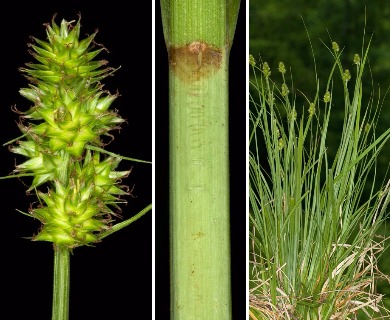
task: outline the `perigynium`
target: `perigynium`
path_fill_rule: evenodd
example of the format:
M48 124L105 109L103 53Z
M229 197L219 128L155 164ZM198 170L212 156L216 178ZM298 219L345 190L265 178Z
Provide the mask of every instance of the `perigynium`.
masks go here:
M32 102L32 107L24 112L16 110L20 115L19 127L23 135L10 150L26 157L26 161L16 166L15 172L18 176L31 175L33 179L28 191L36 190L40 205L30 209L29 214L42 222L42 227L32 240L52 241L55 245L65 245L70 248L93 243L99 240L99 234L110 227L119 208L117 203L124 202L120 197L128 193L120 183L131 171L115 171L120 161L120 157L104 156L101 152L88 149L89 146L104 148L103 136L110 137L110 131L117 128L125 121L110 106L117 96L102 89L101 80L114 72L114 68L106 67L107 60L93 60L105 47L94 45L95 33L80 41L80 18L76 24L62 20L61 25L57 25L53 18L52 25L46 24L47 42L33 37L33 43L29 44L31 54L35 59L36 63L27 63L25 68L20 69L30 82L29 87L20 90L20 94ZM48 187L37 190L44 183Z
M25 214L41 221L41 227L31 240L38 241L47 241L53 243L56 254L62 252L68 255L70 250L83 245L93 245L106 236L129 224L151 209L151 204L135 216L115 225L115 219L120 213L120 204L127 201L122 197L130 194L129 187L122 185L122 180L130 174L130 170L117 171L120 161L127 158L108 152L103 149L113 138L111 131L119 128L124 121L111 106L119 94L112 94L103 88L101 81L114 73L115 69L107 66L108 61L94 59L106 48L94 42L96 32L80 40L80 18L76 21L62 21L60 25L55 24L54 17L51 24L46 24L47 42L33 37L29 50L35 61L19 69L29 81L29 86L20 90L20 94L33 104L27 111L13 109L20 115L18 125L22 135L8 143L12 152L25 157L25 161L17 165L13 173L9 177L31 177L31 183L27 191L36 193L38 201ZM54 292L53 305L53 319L67 319L67 310L54 314L59 300L67 299L67 288L61 297ZM55 286L68 279L57 280L55 271ZM62 260L55 259L56 263Z
M302 110L296 103L297 91L292 85L288 86L285 77L286 69L283 64L279 64L282 81L282 86L271 80L272 68L265 62L259 64L252 56L249 61L253 70L250 99L251 104L250 121L252 128L250 139L250 240L251 246L250 273L250 318L255 319L356 319L357 315L366 314L370 319L386 317L390 314L381 303L383 296L376 291L376 282L384 275L378 270L377 261L383 249L384 239L375 236L378 230L388 216L387 206L390 200L390 183L375 175L376 159L390 137L390 129L378 134L375 130L383 100L374 101L373 95L367 99L366 90L371 88L362 80L367 59L369 44L349 63L354 66L355 72L350 71L341 64L342 51L335 41L328 49L336 59L322 93L320 91L320 80L316 78L317 91L311 100L303 94L305 102ZM332 108L342 107L333 105L334 87L341 85L344 101L345 116L338 149L333 157L327 147L327 128L332 125ZM368 184L369 179L373 181L372 185Z

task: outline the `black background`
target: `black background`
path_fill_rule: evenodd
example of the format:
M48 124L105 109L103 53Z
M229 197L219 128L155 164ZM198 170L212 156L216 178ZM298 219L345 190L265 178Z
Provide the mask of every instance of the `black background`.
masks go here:
M114 131L115 139L106 149L137 159L152 160L152 115L151 94L152 90L150 78L151 62L150 40L151 32L151 4L146 1L125 2L67 1L11 1L1 7L2 13L0 21L1 57L0 144L20 136L16 123L18 116L10 110L14 104L19 110L26 110L32 105L18 93L20 88L27 87L28 82L17 69L33 59L28 53L29 35L46 40L44 23L49 23L56 12L56 22L60 23L63 18L69 21L78 19L77 14L81 13L81 37L100 29L95 39L110 51L97 56L109 60L109 66L116 67L121 66L114 76L104 79L105 88L113 93L118 90L121 95L112 105L128 123L123 125L120 132ZM71 262L70 319L105 319L150 318L152 303L152 212L128 227L110 236L94 247L83 247L75 249ZM32 242L26 238L37 232L40 223L19 213L15 209L26 211L36 199L33 195L27 196L25 192L27 180L10 179L0 180L1 210L1 294L1 308L3 316L9 319L51 319L53 263L53 250L51 244L46 242ZM132 174L123 182L133 188L136 198L127 197L128 203L123 209L124 218L132 216L152 201L152 165L123 161L120 169L133 167ZM14 168L15 163L21 163L22 159L0 146L1 168L0 176L8 175Z
M246 269L247 265L246 256L246 172L246 123L247 119L246 114L246 34L245 1L241 1L241 5L236 30L230 55L229 91L230 151L230 176L231 221L232 291L233 320L246 319L246 302L247 298L246 287ZM169 319L169 243L168 184L169 171L168 151L168 59L161 24L160 8L157 3L156 8L155 42L156 63L155 84L156 88L155 119L156 136L155 141L156 163L156 179L155 184L156 196L155 200L156 214L155 218L156 230L156 239L155 243L156 255L156 283L155 287L156 299L156 320Z

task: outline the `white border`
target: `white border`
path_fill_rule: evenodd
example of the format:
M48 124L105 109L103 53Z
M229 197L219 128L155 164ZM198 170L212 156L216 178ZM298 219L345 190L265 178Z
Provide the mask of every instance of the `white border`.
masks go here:
M249 4L249 0L245 0L246 28L246 89L246 172L246 211L245 209L246 215L246 262L245 260L246 266L246 303L246 319L249 319L249 256L249 66Z
M155 319L155 215L154 211L155 199L155 0L152 0L152 319Z

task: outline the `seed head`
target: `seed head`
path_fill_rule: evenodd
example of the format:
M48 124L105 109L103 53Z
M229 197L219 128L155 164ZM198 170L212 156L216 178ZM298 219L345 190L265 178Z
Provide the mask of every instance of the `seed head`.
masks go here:
M310 118L311 117L315 114L315 105L314 103L310 103L308 110Z
M359 65L360 63L360 56L357 54L355 54L353 60L354 64Z
M297 113L295 109L293 109L289 112L288 116L289 120L291 120L295 121L297 118Z
M323 99L325 103L326 103L330 102L331 98L331 94L328 90L324 95L324 98Z
M249 57L249 63L253 68L256 64L256 62L252 54L250 54Z
M279 138L278 143L278 149L281 150L284 148L284 140L281 138Z
M284 83L282 85L282 96L285 97L289 94L289 90L287 85Z
M271 71L269 66L267 62L264 62L263 65L263 72L265 77L269 77L271 75Z
M285 66L283 62L279 62L278 71L283 74L285 74L286 71Z
M332 44L332 49L335 53L339 52L339 45L337 44L338 43L333 41Z
M12 147L11 151L26 157L26 161L16 166L14 173L32 175L33 179L29 190L36 189L40 207L30 209L30 214L41 221L42 225L40 232L32 239L52 242L57 245L65 245L71 248L96 242L101 232L109 228L120 210L119 204L125 202L119 198L127 193L124 186L120 186L119 182L128 175L131 171L115 171L120 161L117 157L104 157L100 152L88 150L88 146L103 148L102 136L111 136L110 131L118 128L125 121L114 111L110 110L111 103L119 96L102 90L101 80L114 73L115 69L106 67L107 60L93 60L105 49L100 46L96 49L94 41L96 32L84 39L79 39L80 31L80 18L75 25L63 19L59 27L53 19L51 25L46 24L47 42L33 37L34 43L29 45L36 63L28 63L20 71L25 74L30 83L28 88L21 89L20 94L32 102L33 106L23 114L19 127L25 138ZM47 185L41 190L37 189L43 184Z
M351 75L349 70L347 69L345 70L344 71L342 77L343 81L347 82L351 79Z

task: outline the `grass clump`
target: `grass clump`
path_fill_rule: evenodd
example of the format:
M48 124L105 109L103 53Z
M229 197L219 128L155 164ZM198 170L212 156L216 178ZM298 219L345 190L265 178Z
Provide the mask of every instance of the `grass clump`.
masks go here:
M303 94L303 108L297 106L298 97L293 85L288 86L286 79L286 69L283 63L279 64L278 70L282 79L282 86L272 80L270 66L265 62L258 62L252 56L249 60L253 74L250 83L250 121L251 125L249 165L250 175L250 315L251 319L357 319L358 314L364 314L371 318L381 318L390 314L383 304L383 296L376 291L377 280L387 277L377 269L378 259L383 252L385 239L376 235L388 215L387 206L390 199L390 183L376 176L376 159L390 137L390 128L382 133L376 133L375 129L383 99L375 99L372 92L366 97L366 87L363 79L370 43L363 45L361 52L353 57L355 72L345 69L341 61L342 49L333 41L328 48L334 58L334 63L324 89L320 89L320 80L316 77L316 94L312 101ZM341 84L345 111L339 145L336 154L327 149L328 138L327 133L332 121L331 111L334 106L333 95L339 92L335 87Z

